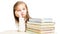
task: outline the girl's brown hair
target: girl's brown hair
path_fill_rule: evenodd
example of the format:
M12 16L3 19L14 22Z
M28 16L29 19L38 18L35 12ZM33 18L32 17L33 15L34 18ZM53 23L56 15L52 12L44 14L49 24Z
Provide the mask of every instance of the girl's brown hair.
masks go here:
M16 18L15 11L15 7L19 5L20 4L25 4L25 6L27 11L26 18L25 16L26 22L25 20L26 24L29 19L28 8L26 4L22 1L18 1L14 4L13 11L14 17L17 22L19 22L19 18L17 16Z

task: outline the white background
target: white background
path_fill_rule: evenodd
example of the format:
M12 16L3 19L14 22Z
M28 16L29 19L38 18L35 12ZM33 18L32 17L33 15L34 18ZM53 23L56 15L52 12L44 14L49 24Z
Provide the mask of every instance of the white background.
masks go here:
M56 31L55 29L56 34L58 34L60 31L60 1L58 0L21 0L23 1L28 5L29 13L30 17L35 18L42 18L40 19L47 18L52 18L54 20L55 24ZM13 15L13 6L16 1L19 1L17 0L0 0L0 32L8 30L15 30L16 29L15 24L14 18Z

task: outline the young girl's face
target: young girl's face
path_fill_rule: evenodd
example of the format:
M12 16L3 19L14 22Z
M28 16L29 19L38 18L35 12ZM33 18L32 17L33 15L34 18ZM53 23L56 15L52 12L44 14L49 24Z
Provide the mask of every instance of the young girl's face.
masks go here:
M27 10L25 4L20 4L16 6L15 9L15 13L16 17L25 17L27 13Z

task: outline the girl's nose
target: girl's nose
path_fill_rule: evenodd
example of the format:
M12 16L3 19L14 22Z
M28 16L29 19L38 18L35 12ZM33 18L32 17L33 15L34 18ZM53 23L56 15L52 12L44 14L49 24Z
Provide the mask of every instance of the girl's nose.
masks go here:
M23 11L20 12L23 13Z

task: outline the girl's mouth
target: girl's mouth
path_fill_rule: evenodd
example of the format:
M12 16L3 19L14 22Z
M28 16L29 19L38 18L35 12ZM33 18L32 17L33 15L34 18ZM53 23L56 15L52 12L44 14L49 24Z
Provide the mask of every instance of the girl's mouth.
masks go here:
M25 14L20 14L23 16Z

